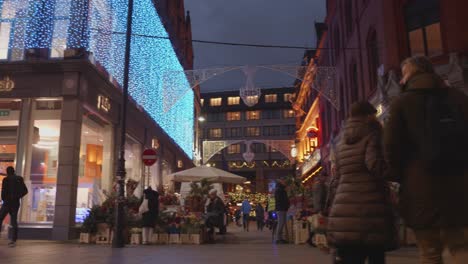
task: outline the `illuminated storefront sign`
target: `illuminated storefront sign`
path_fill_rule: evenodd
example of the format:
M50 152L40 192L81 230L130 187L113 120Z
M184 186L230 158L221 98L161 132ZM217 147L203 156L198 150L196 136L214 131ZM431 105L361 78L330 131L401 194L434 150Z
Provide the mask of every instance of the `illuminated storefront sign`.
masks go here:
M302 170L301 169L302 175L303 175L313 168L320 162L321 158L320 150L318 147L312 154L310 158L303 163Z
M15 83L9 76L5 76L3 80L0 80L0 92L8 92L12 91L15 87Z
M97 109L102 110L107 113L108 112L109 112L111 108L111 104L110 99L104 96L100 95L98 97Z

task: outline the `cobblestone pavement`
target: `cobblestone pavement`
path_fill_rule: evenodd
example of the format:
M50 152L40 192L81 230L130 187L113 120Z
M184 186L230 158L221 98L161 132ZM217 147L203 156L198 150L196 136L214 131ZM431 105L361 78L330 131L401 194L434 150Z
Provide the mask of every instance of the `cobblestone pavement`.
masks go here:
M312 264L331 263L330 255L307 245L272 245L271 240L271 233L266 231L262 232L253 231L245 232L231 228L229 234L223 237L218 235L216 244L195 246L189 245L180 245L128 246L122 249L113 249L109 246L81 245L74 242L64 243L59 243L47 241L19 241L16 248L7 248L7 242L3 238L0 242L0 257L1 263L16 264L38 264L45 263L49 264L62 263L68 264L81 263L113 263L136 263L140 264L149 263L185 263L196 264L200 263L251 264L269 263L276 264L303 263ZM406 248L395 252L389 253L387 259L389 264L402 264L417 263L417 253L415 248Z

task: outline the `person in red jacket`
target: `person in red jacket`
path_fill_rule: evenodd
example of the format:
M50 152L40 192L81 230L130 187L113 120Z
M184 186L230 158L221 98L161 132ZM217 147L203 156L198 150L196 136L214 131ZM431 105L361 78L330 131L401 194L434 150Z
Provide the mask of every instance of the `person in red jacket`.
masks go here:
M11 247L15 247L18 234L18 226L17 219L18 213L20 206L20 202L21 198L25 196L28 192L27 188L22 177L16 175L14 168L10 166L7 169L7 177L4 178L2 182L2 190L1 197L3 202L2 206L0 210L0 232L2 229L2 223L5 218L9 213L10 217L10 224L12 227L13 231L11 239L8 245Z

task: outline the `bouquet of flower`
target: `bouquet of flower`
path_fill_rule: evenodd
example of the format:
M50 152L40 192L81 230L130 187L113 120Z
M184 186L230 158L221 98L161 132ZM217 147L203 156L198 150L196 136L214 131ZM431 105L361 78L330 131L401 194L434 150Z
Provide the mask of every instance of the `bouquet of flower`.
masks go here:
M178 197L174 194L170 193L167 193L167 194L160 196L159 200L162 204L167 206L172 205L180 205L180 201Z

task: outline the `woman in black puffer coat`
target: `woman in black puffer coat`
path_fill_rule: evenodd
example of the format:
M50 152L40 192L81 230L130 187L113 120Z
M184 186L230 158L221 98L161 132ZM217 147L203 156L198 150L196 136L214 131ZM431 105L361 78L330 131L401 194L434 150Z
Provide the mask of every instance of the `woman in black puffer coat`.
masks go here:
M393 242L393 219L384 176L385 165L382 146L382 127L375 117L376 109L367 102L359 102L352 105L351 116L347 121L342 131L343 135L337 146L336 153L337 170L336 189L329 213L327 234L329 244L337 249L341 263L364 264L367 258L371 264L385 264L385 252Z

